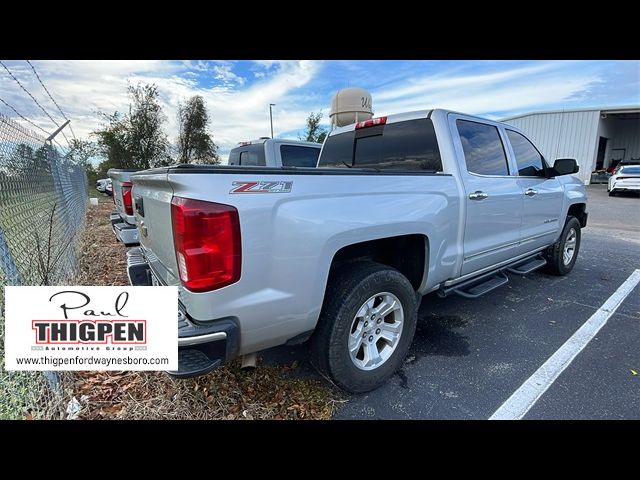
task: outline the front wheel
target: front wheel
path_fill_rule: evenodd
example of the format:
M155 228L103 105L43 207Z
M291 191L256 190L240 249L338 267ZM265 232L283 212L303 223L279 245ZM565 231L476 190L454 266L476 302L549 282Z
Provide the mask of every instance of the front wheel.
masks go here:
M558 241L547 250L545 256L547 260L547 271L552 274L561 276L569 273L574 267L579 251L581 239L581 226L579 221L574 217L568 217L562 232Z
M412 286L406 277L393 268L371 262L354 262L331 275L319 321L311 340L311 361L318 370L340 388L353 393L367 392L381 386L397 371L406 355L414 336L417 319L417 298Z

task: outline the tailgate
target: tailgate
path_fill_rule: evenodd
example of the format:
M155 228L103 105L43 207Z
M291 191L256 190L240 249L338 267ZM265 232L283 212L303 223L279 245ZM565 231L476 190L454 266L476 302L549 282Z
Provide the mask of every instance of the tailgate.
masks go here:
M133 186L133 200L136 223L140 232L140 242L150 266L160 283L167 285L180 285L175 254L171 217L171 202L173 195L173 191L167 177L167 169L156 169L132 176Z
M130 176L135 172L139 171L139 169L110 169L107 173L108 177L112 180L112 188L113 200L117 211L120 215L122 219L127 221L127 223L134 224L134 218L126 214L125 208L123 203L122 188L122 182L131 182Z

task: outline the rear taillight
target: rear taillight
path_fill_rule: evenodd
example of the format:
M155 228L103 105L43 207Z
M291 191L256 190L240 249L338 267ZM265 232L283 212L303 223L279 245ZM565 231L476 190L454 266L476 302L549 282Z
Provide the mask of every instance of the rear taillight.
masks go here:
M130 182L124 182L121 184L122 194L122 198L125 211L126 215L133 215L132 194L131 195L132 185Z
M179 273L184 286L193 292L204 292L224 287L238 281L241 273L241 243L238 211L232 206L174 196L171 207L174 242Z
M381 116L383 117L378 117L356 123L355 129L357 130L360 129L378 125L385 125L387 120L387 116Z

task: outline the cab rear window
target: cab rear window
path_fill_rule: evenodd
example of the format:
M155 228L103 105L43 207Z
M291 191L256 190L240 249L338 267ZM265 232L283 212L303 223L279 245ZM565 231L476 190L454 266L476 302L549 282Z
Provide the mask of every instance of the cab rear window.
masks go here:
M320 148L294 145L281 145L280 148L281 160L283 166L306 167L316 168L316 166L320 150Z
M432 120L424 118L375 126L331 136L326 139L319 161L318 168L370 168L384 170L404 170L434 172L442 171L442 163Z
M230 151L229 156L228 164L231 165L258 166L265 166L266 164L263 144L255 144L235 148Z

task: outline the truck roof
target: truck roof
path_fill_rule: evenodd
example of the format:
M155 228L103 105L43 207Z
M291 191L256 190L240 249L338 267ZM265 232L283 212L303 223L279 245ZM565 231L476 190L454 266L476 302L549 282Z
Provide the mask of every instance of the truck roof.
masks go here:
M243 142L239 142L239 144L231 150L247 145L264 144L268 142L276 144L282 143L293 144L304 146L319 148L321 147L321 144L314 142L310 142L292 139L278 138L259 138L259 139Z
M430 118L433 114L437 112L445 115L451 113L462 115L469 117L476 118L483 121L483 122L490 121L497 123L503 123L503 122L491 120L486 118L452 110L442 109L426 109L387 115L386 124L422 118ZM336 128L327 135L331 136L346 132L353 131L355 128L356 122L348 125ZM510 125L511 129L520 130Z

